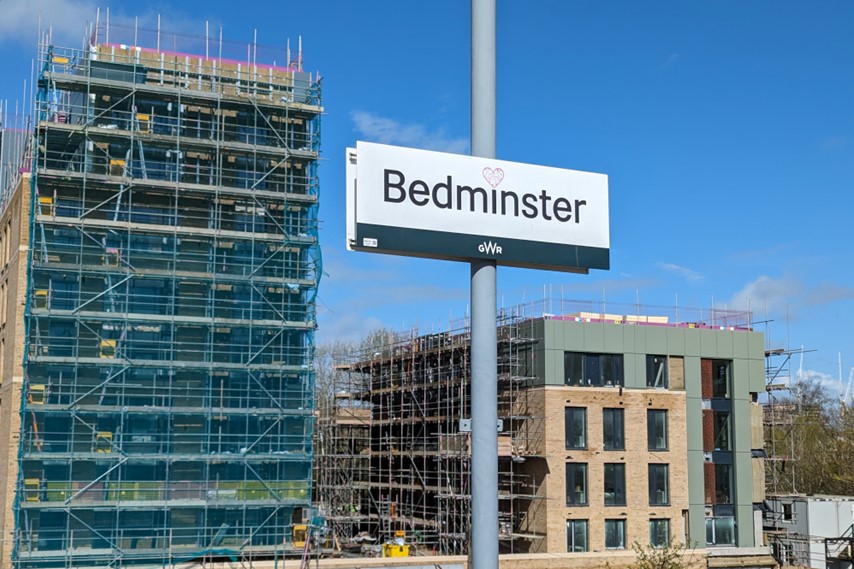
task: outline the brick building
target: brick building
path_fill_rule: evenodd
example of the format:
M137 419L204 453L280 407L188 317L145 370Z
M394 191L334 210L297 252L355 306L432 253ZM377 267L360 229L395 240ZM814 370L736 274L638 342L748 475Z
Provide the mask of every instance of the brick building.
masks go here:
M712 310L689 321L660 316L616 315L561 308L562 316L501 313L498 334L499 417L503 423L498 442L500 539L503 553L574 553L627 549L635 542L661 544L672 539L701 548L751 548L762 542L753 504L764 500L764 467L752 451L762 448L761 410L756 401L765 379L763 335L750 329L749 314ZM464 325L452 332L392 338L373 345L339 368L335 399L319 428L332 449L339 434L347 433L344 454L350 479L341 479L334 453L318 449L318 498L330 524L343 541L367 530L382 541L403 530L416 550L446 554L467 552L469 519L469 441L465 419L469 417L468 332Z

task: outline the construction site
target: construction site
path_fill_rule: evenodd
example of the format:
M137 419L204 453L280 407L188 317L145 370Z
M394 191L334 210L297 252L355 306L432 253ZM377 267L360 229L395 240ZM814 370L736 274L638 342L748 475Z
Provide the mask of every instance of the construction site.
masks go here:
M802 348L796 349L779 348L767 350L767 397L763 407L763 426L765 433L765 451L767 501L763 504L765 539L782 565L788 566L845 569L851 569L854 549L854 497L815 492L807 479L814 473L808 462L819 458L805 450L804 440L816 438L809 426L824 430L827 426L828 415L837 417L844 424L845 415L850 409L850 398L854 367L850 370L847 386L843 391L842 355L839 355L839 373L838 402L818 396L810 372L804 371L804 357L814 351ZM830 433L821 432L829 438L839 438ZM828 477L836 478L838 474L828 472ZM800 361L795 368L795 357Z
M753 503L764 500L763 470L748 450L730 458L727 469L707 469L712 456L723 462L733 449L731 423L713 429L718 441L705 440L712 432L712 416L701 409L699 398L713 398L712 362L720 354L738 355L725 365L740 381L732 397L744 400L745 411L760 418L755 429L748 420L738 423L748 446L762 448L761 408L749 405L749 390L764 388L762 335L752 332L749 312L610 305L608 313L596 303L558 299L520 306L498 312L498 390L499 540L501 553L588 552L627 549L628 540L653 541L660 531L669 538L752 547L762 524L753 514ZM469 327L465 319L440 332L383 333L372 336L355 352L337 354L335 367L318 382L318 422L316 436L316 501L328 531L327 546L342 555L457 555L469 553L471 489ZM650 423L653 417L664 418L669 445L647 441L647 430L627 425ZM652 481L647 489L647 469L671 471L673 487L657 489L667 496L653 498ZM578 380L569 362L593 346L612 355L583 354L584 380ZM581 411L581 432L572 436L569 411ZM737 482L756 491L735 498L730 488ZM685 438L697 432L703 443L695 452ZM620 420L611 427L597 415L612 416L618 407ZM584 467L580 478L570 487L570 467ZM745 527L738 536L731 532L736 515ZM690 526L700 534L688 534L688 517L700 519ZM621 439L608 440L618 429ZM769 566L767 556L755 562Z
M310 516L312 490L314 379L312 363L315 322L314 300L321 270L317 233L320 78L303 70L301 49L279 53L279 60L257 61L258 45L241 45L242 60L222 56L235 46L208 38L194 38L95 22L82 48L59 47L45 31L38 47L36 92L29 143L7 157L3 180L3 385L0 397L3 418L2 567L112 567L140 564L162 565L213 557L225 559L272 558L303 547L299 528Z
M375 337L376 343L354 353L340 355L331 384L320 387L320 416L317 429L317 494L324 519L341 546L356 552L383 553L383 545L404 539L408 554L455 555L468 553L470 518L470 378L469 355L470 332L464 320L442 332L422 335L414 331ZM531 542L544 536L526 530L525 518L542 498L537 490L543 464L535 443L541 438L542 419L527 398L535 378L531 369L533 340L530 322L518 309L500 313L498 331L499 417L503 424L499 436L499 525L501 549L506 553L528 552Z
M332 357L327 370L315 363L316 294L323 269L318 241L321 78L303 69L302 46L278 50L214 38L161 33L156 31L94 22L80 48L60 47L46 30L38 44L31 114L0 104L0 553L0 566L24 569L71 567L279 567L279 560L364 557L416 557L462 569L471 550L471 323L468 317L430 331L378 332ZM841 496L802 501L796 495L797 436L793 416L809 414L790 398L792 351L767 348L748 311L649 306L548 298L497 311L499 547L505 568L519 566L569 566L627 565L634 561L633 542L660 547L673 542L698 544L690 562L699 565L772 567L766 544L781 562L805 566L816 559L850 569L854 526L833 527L821 553L811 529L798 525L810 508L851 508Z

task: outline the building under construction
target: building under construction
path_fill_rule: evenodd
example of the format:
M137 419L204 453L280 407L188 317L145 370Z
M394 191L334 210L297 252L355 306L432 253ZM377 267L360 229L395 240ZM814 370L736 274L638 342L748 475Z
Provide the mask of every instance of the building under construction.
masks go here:
M162 50L160 31L141 41L136 31L94 27L82 49L58 47L46 36L39 46L30 156L4 177L2 225L2 302L0 418L3 469L1 566L18 568L162 565L204 558L273 558L292 545L292 527L302 522L311 501L314 381L313 370L314 299L320 273L317 229L320 78L302 71L302 57L281 54L281 63L256 61L257 45L243 46L244 60L223 59L223 43L195 42L196 56L181 49L187 37L169 36L170 51Z
M318 497L325 518L340 544L359 551L404 534L413 548L412 553L462 554L468 551L470 508L470 448L467 421L470 417L469 332L462 322L461 327L435 334L420 335L416 333L379 337L362 352L343 355L352 361L338 364L333 381L322 387L320 396L329 399L319 419L317 446ZM543 464L536 448L526 443L541 427L543 418L534 414L527 399L534 378L529 368L533 340L530 322L510 313L502 313L498 331L499 415L504 425L499 437L500 540L505 551L527 552L530 542L544 536L524 531L524 514L529 514L533 504L542 500L537 494L538 472Z
M753 507L765 499L761 409L755 398L765 387L763 335L752 330L749 312L621 307L562 301L500 312L498 326L498 388L499 541L505 553L575 553L630 549L633 542L661 546L675 539L755 567L776 566L774 559L753 547L761 543L762 518ZM347 358L320 385L321 410L317 432L317 499L339 549L363 552L404 546L409 554L468 553L471 504L469 330L466 322L439 333L377 336Z

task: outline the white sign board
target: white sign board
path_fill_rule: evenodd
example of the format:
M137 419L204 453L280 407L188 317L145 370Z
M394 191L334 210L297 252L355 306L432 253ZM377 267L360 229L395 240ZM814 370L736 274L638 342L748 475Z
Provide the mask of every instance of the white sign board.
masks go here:
M606 175L490 159L369 143L358 142L356 149L347 149L347 249L413 256L466 261L477 258L493 259L500 265L582 272L609 268L609 226L608 181Z

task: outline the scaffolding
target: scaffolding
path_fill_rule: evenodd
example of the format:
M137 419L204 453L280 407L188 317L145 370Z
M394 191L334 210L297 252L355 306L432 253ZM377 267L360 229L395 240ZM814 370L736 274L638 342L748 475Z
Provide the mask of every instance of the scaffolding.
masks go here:
M350 380L354 378L346 369L336 366L330 382L326 385L318 385L318 412L315 447L316 452L314 466L318 498L323 504L321 511L333 537L333 548L344 554L361 554L364 546L368 551L376 541L375 532L370 522L371 408L368 386L351 384Z
M336 545L343 553L380 553L381 545L403 535L412 554L461 554L468 553L471 499L470 480L470 324L466 320L452 324L447 331L422 335L416 331L376 336L360 350L343 356L336 367L333 404L319 416L317 476L318 504L336 539ZM498 337L498 414L503 423L498 439L499 483L499 529L502 552L525 552L530 541L544 536L524 531L526 515L538 499L536 445L529 441L542 436L543 422L527 399L527 387L533 384L533 344L527 319L515 310L499 314Z
M854 523L840 536L838 537L824 539L825 553L825 561L830 569L850 569L854 560Z
M4 210L10 196L21 181L23 174L29 172L32 160L28 135L31 125L28 117L23 114L17 107L12 112L9 101L0 101L0 211Z
M784 566L810 567L811 560L811 541L819 537L800 533L799 528L808 527L809 519L799 520L797 511L792 502L776 504L775 501L798 495L798 457L799 422L810 421L810 416L818 413L818 409L805 404L798 395L799 382L803 380L803 355L811 350L775 348L766 350L766 399L763 404L763 423L765 446L765 486L770 502L766 501L763 513L763 531L766 541L779 563ZM792 374L792 362L794 355L800 355L802 367Z
M766 491L773 495L796 491L795 482L794 448L795 442L794 426L796 406L790 399L791 380L790 369L793 352L782 348L766 350L766 388L767 398L763 405L763 426L765 442L766 458L765 481Z
M792 350L780 348L766 350L766 399L763 404L763 423L765 440L766 460L766 490L772 495L799 494L798 481L799 439L801 435L798 431L799 425L810 422L820 414L820 410L815 403L804 401L801 396L802 383L807 377L803 371L803 355L815 350L801 348ZM799 355L801 359L800 367L793 375L791 370L792 360L794 355Z
M292 526L302 522L311 503L314 412L313 337L315 325L314 300L321 270L317 234L320 86L318 77L302 70L302 56L281 66L227 59L203 55L161 50L159 29L156 48L140 48L135 29L133 44L110 43L109 31L95 27L83 50L54 46L46 34L39 47L30 205L29 264L25 316L24 387L16 505L15 568L165 564L215 557L233 559L271 558L293 548Z
M471 510L470 387L470 327L465 318L438 332L421 333L417 330L377 333L364 340L360 348L338 355L332 377L320 391L328 403L319 406L316 473L317 506L329 524L336 549L342 554L380 554L383 545L403 537L411 555L468 554ZM529 303L499 311L497 325L498 416L502 424L498 435L499 539L501 553L541 552L546 529L542 524L547 497L543 486L547 471L544 449L546 419L540 392L532 388L540 386L536 323L545 319L702 328L720 330L751 329L750 314L742 311L685 309L570 300L559 298ZM650 311L660 316L645 316Z

